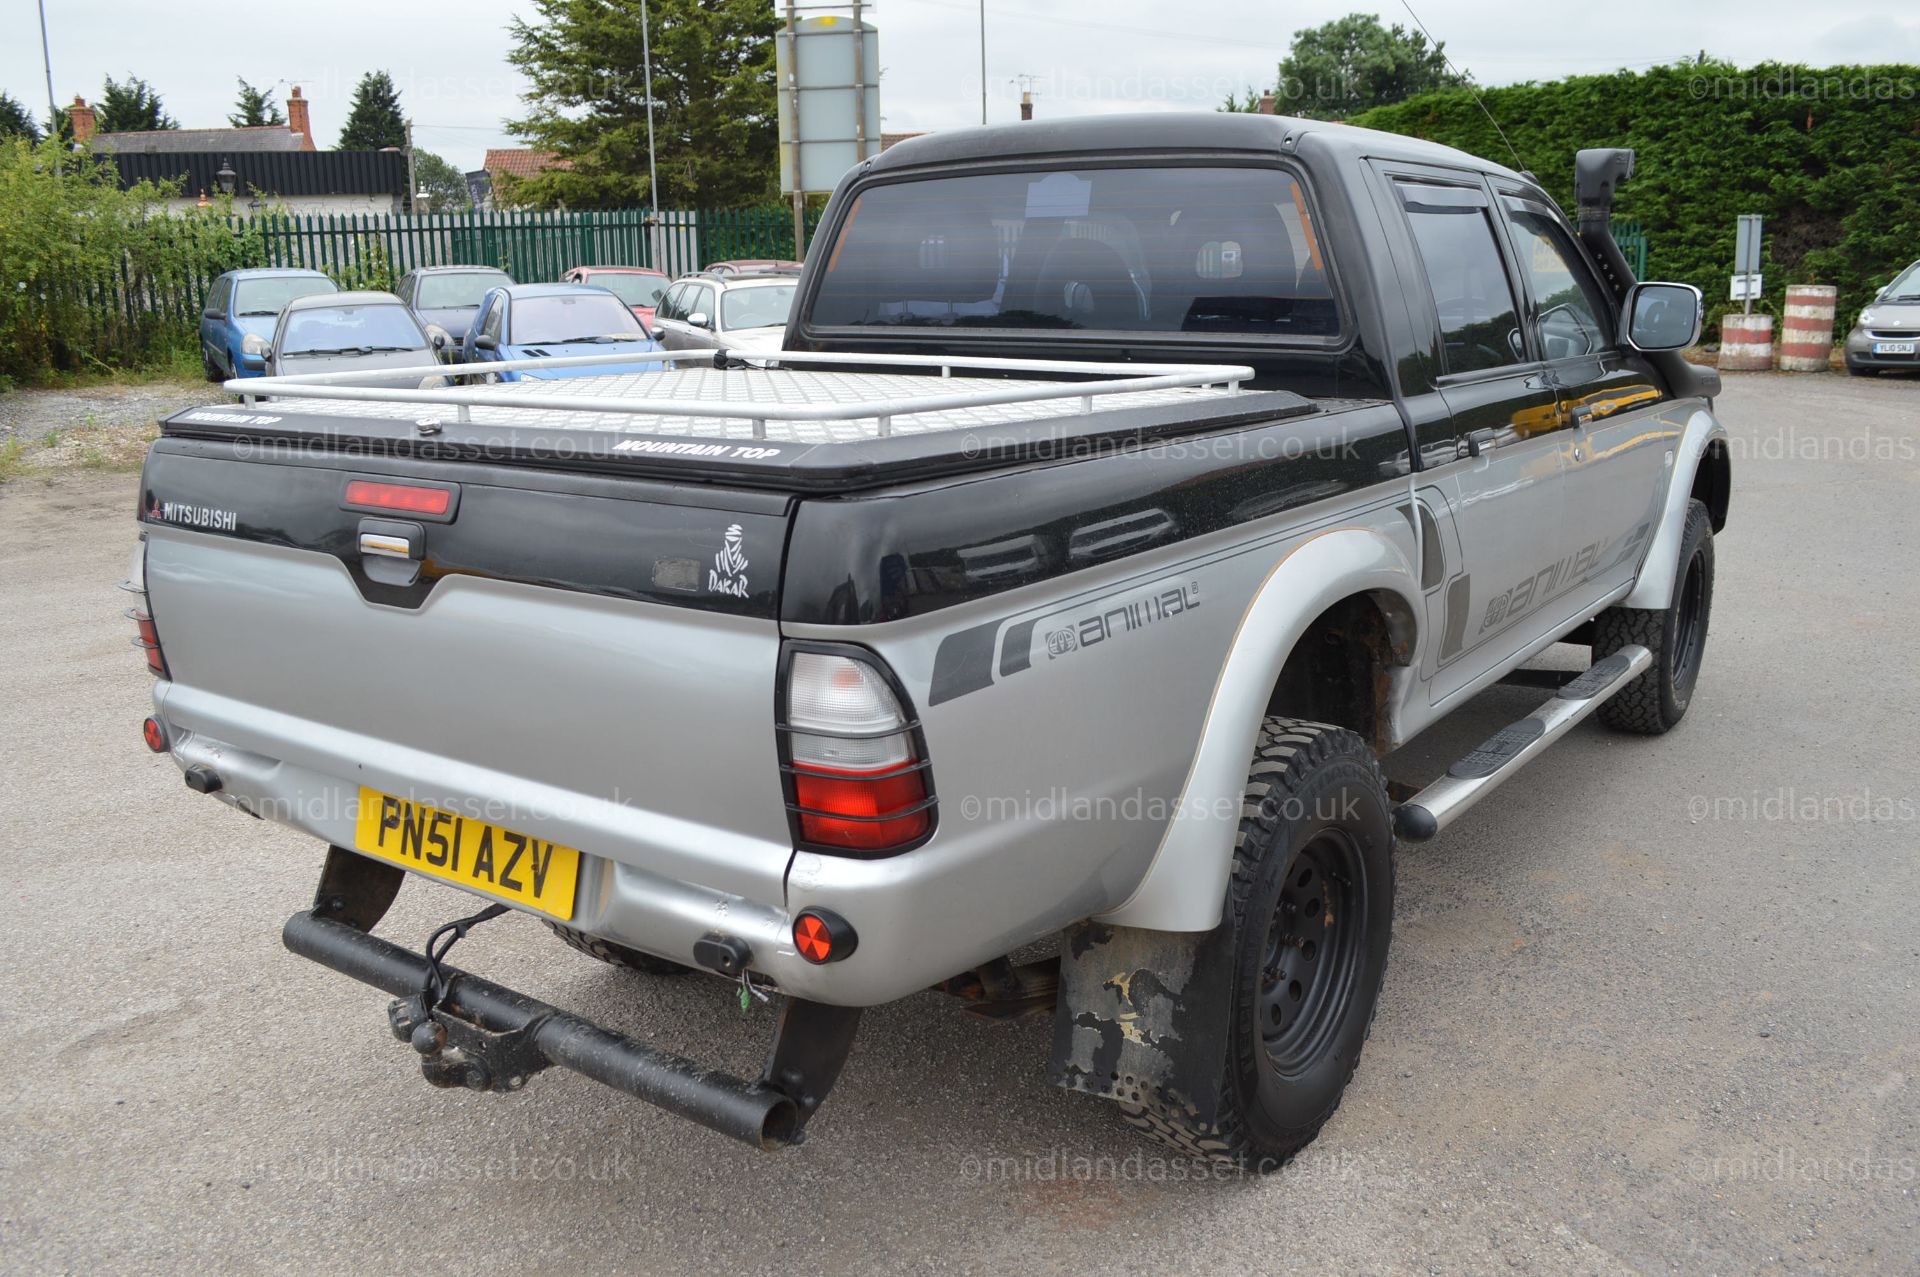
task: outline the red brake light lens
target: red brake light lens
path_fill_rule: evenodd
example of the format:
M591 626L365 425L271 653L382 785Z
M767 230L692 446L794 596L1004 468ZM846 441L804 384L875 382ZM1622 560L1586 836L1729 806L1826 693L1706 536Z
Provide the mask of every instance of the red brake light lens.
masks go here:
M860 851L882 851L918 840L927 833L931 823L924 780L916 762L908 770L890 769L880 773L836 772L796 764L793 775L802 836L811 843Z
M352 480L347 484L344 505L425 515L444 516L450 511L453 497L452 489L389 483L365 480Z

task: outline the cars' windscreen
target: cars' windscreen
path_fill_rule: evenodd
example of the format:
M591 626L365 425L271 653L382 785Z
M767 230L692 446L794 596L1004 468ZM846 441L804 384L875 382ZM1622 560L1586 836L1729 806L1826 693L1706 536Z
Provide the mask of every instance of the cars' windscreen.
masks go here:
M488 289L512 283L508 277L499 272L471 272L421 275L413 305L420 309L472 309L477 307Z
M809 320L821 326L915 326L1216 333L1325 337L1338 333L1338 313L1303 191L1291 175L1272 169L1238 167L1163 167L985 173L874 186L860 193L835 244L825 257Z
M428 344L416 321L404 307L393 304L314 308L289 313L279 348L283 356L369 353L382 351L425 350Z
M662 276L617 272L594 272L588 276L587 282L594 286L608 289L629 306L655 307L671 281Z
M1920 264L1916 264L1901 273L1887 287L1883 300L1887 301L1898 300L1908 301L1920 300Z
M516 345L559 344L625 335L642 336L644 330L632 311L615 296L600 291L583 291L575 294L527 297L514 300L510 314L510 342Z
M234 314L244 316L277 316L287 303L300 297L339 291L333 281L323 277L282 277L240 280L237 284L232 309Z
M787 322L796 290L796 284L764 285L723 290L721 301L723 329L730 330L769 326L784 326Z

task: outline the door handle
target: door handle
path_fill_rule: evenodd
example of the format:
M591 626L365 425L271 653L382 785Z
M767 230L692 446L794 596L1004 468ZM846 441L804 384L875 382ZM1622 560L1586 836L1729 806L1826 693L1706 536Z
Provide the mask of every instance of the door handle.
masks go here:
M1483 428L1470 432L1460 444L1458 450L1458 455L1473 458L1477 458L1497 445L1497 433L1491 428Z

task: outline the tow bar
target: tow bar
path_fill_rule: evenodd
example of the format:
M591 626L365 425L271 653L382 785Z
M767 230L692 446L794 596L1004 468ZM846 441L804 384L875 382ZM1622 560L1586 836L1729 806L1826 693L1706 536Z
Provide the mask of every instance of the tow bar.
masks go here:
M388 1021L394 1034L420 1052L424 1077L433 1085L486 1091L517 1092L532 1074L550 1066L564 1067L736 1139L768 1150L801 1142L807 1122L831 1089L850 1051L860 1010L788 998L781 1008L773 1047L764 1075L753 1083L641 1043L519 992L440 963L366 932L392 899L383 865L339 848L332 848L314 909L292 915L282 931L287 949L393 995Z

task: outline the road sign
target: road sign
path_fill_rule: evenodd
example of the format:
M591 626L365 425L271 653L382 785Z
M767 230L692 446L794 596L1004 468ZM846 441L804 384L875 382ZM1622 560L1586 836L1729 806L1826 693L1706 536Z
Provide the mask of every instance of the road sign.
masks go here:
M1737 217L1736 252L1734 271L1736 275L1757 275L1761 272L1762 232L1762 216L1757 214L1744 214Z
M1744 301L1748 302L1761 299L1764 295L1763 276L1758 273L1732 275L1729 298L1733 301Z
M878 86L879 53L876 28L861 18L862 3L849 3L852 16L826 15L798 19L793 4L782 6L786 22L776 36L781 185L785 194L831 192L843 175L861 161L880 154L881 122Z

